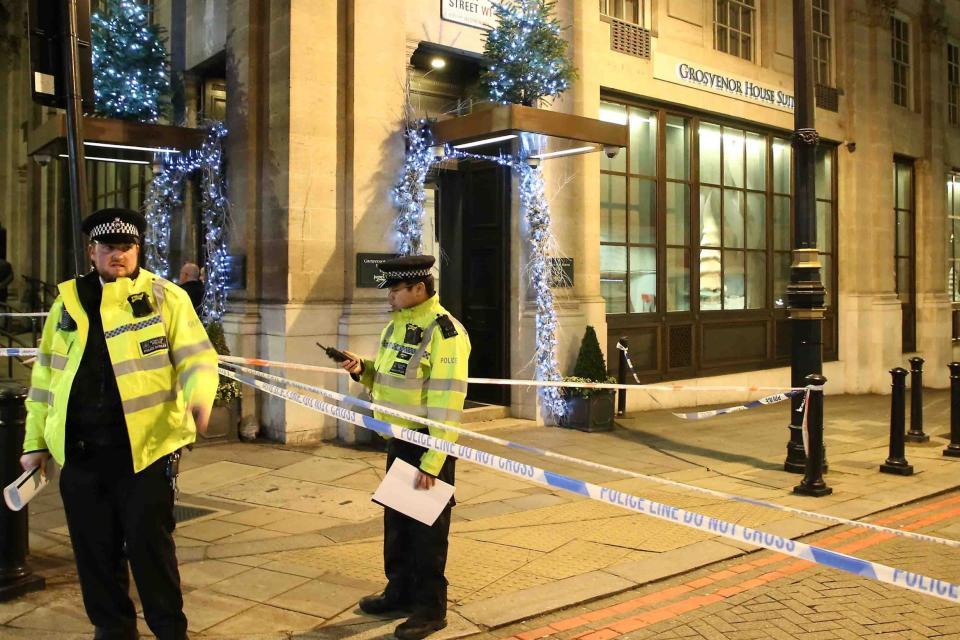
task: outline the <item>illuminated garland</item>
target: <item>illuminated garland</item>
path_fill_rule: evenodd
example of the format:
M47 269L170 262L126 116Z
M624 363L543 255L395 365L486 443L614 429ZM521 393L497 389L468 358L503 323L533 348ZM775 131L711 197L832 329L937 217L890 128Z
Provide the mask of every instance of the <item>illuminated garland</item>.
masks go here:
M206 140L199 151L193 151L161 162L161 171L153 178L148 190L144 205L148 225L145 240L145 256L147 268L163 277L169 277L170 228L173 210L182 206L182 192L186 178L200 171L201 185L201 222L204 230L205 254L205 293L202 310L204 323L219 322L225 311L227 293L226 288L229 264L229 230L230 226L229 203L225 193L222 160L222 142L228 131L222 123L216 122L209 127Z
M422 249L424 182L432 166L448 160L485 160L509 167L521 178L519 184L521 212L526 222L530 243L531 257L528 265L532 288L536 296L537 306L536 321L535 380L558 381L562 379L556 357L558 324L551 288L551 262L547 252L551 238L549 205L544 194L543 178L540 168L531 166L523 156L492 156L468 153L445 147L432 147L426 121L418 121L408 126L405 136L408 142L401 178L393 191L394 201L398 209L396 223L398 252L404 255L418 255ZM566 405L557 387L541 387L538 391L543 412L555 420L566 414Z
M397 250L402 255L418 255L422 253L423 207L425 199L424 183L434 160L431 153L431 137L426 121L421 120L409 124L405 130L406 154L400 180L393 190L394 203L398 210L395 226L398 235Z

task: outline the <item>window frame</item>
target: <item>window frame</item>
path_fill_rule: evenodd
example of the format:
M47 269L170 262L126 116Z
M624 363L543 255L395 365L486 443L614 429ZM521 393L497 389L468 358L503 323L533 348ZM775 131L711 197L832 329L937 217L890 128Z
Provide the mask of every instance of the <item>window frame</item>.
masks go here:
M789 284L789 269L784 283L777 271L792 259L796 196L793 180L794 149L790 145L788 249L776 250L774 231L785 232L774 221L774 139L789 143L790 132L756 123L717 116L677 105L638 99L616 92L603 92L600 102L655 111L658 119L656 227L656 311L639 313L619 312L606 314L609 344L612 348L618 335L630 336L631 344L643 349L644 340L633 341L638 332L648 332L656 337L655 342L646 339L650 362L645 365L635 361L638 374L644 382L754 370L783 366L790 361L790 332L787 306L776 307L776 298L786 299L785 284ZM701 310L700 291L700 265L701 189L699 128L702 121L763 136L765 141L765 187L764 305L760 308ZM830 209L827 221L830 246L819 250L821 256L829 256L829 272L823 273L827 307L823 329L823 351L825 359L832 360L838 357L837 337L839 252L838 231L838 145L831 141L823 141L830 155L829 192L818 195L818 201L829 201ZM714 361L706 352L720 331L735 331L737 327L753 327L759 331L760 324L764 326L765 338L756 343L764 355L740 360L738 355L724 361ZM687 181L667 177L666 164L667 139L664 133L668 117L685 118L688 129L687 152L689 165ZM667 184L684 181L689 187L685 245L667 244ZM668 288L673 271L668 273L668 251L672 248L685 248L689 310L668 311ZM674 329L690 329L691 359L685 367L672 365ZM789 259L778 266L774 261L778 255L786 255ZM748 286L748 273L744 280L745 296ZM618 362L610 362L611 369L616 369ZM785 291L776 291L778 284Z
M813 0L812 10L814 21L818 12L826 17L828 33L822 33L812 26L813 38L813 48L814 82L822 86L833 87L835 74L834 61L835 18L834 5L829 4L834 0ZM818 43L826 41L826 53L825 68L826 78L820 77L820 63ZM816 6L817 2L826 3L826 8Z
M948 124L955 127L960 126L960 44L949 40L946 44L947 80L947 108Z
M759 64L758 55L759 49L757 41L759 37L760 16L758 3L754 0L714 0L712 4L713 10L713 48L718 51L755 64ZM742 19L745 14L750 14L750 31L742 30ZM743 54L741 47L744 36L749 37L749 48L748 55ZM737 20L738 24L733 26L730 19L732 8L738 9ZM730 46L730 42L737 42L738 52L734 53ZM726 10L721 23L721 6ZM731 30L736 34L731 36ZM721 48L721 39L724 44Z
M947 270L946 274L948 294L950 296L952 315L952 339L954 343L960 342L960 286L957 282L960 268L960 169L955 168L947 172L947 191L946 214L948 225L948 247Z
M895 105L909 109L913 109L913 33L912 24L909 18L899 13L890 16L891 38L891 47L890 51L892 68L892 100ZM903 85L897 82L898 69L903 69ZM900 49L906 56L905 60L897 58L898 44L902 45ZM902 25L905 38L898 38L898 25ZM898 101L902 93L903 102Z
M646 27L646 20L647 0L599 0L599 14L604 17L617 20L642 27ZM626 4L632 1L634 9L634 16L630 17L625 15Z
M893 211L894 241L893 246L894 274L894 291L901 303L902 321L902 351L906 353L916 351L916 209L916 159L896 154L893 159ZM908 167L910 175L910 192L907 199L908 208L899 208L899 184L898 175L900 167ZM907 256L900 253L900 228L897 222L898 214L905 213L909 215L909 228L910 236L908 247L910 252ZM907 260L907 282L910 288L905 301L900 296L900 260Z

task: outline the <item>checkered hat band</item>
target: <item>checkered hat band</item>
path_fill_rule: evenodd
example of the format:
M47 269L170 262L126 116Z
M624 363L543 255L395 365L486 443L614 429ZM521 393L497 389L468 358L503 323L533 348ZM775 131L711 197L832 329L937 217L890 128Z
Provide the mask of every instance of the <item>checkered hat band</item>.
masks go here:
M422 270L400 271L384 271L384 276L390 279L398 279L420 277L424 277L430 275L430 269L424 269Z
M96 226L91 230L90 237L94 238L105 235L112 234L121 234L139 237L139 232L136 225L116 219Z

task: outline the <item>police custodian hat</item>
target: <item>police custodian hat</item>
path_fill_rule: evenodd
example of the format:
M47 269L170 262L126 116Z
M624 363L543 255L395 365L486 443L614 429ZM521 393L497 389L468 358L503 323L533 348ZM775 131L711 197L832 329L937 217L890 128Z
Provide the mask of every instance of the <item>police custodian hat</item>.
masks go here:
M121 244L130 243L141 244L146 228L146 221L143 215L134 210L118 208L107 208L96 211L82 221L81 226L82 231L89 237L90 241L108 244Z
M378 279L378 288L384 288L407 282L415 282L420 281L431 275L431 269L435 262L435 257L428 255L419 255L417 256L404 256L385 261L379 264L378 267L382 274Z

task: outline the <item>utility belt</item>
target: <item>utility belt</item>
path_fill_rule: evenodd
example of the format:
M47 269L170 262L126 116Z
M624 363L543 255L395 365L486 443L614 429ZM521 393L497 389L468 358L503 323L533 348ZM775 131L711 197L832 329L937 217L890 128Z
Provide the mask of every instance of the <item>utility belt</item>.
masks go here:
M104 442L78 439L65 443L67 461L81 466L100 467L107 473L128 471L132 474L132 456L129 443ZM164 476L169 482L173 491L178 492L177 481L179 473L179 466L182 455L182 449L178 449L152 463L162 465ZM116 463L124 464L124 468L117 468Z

